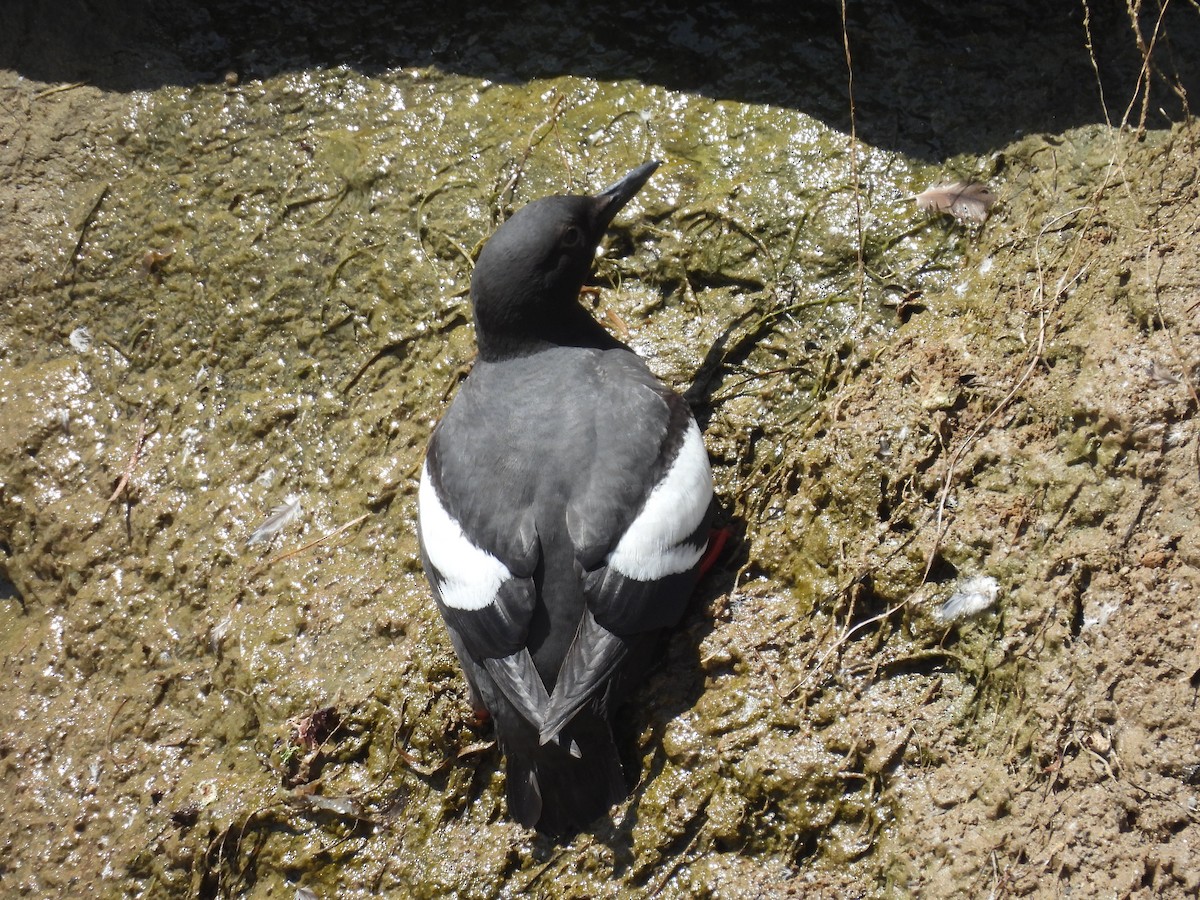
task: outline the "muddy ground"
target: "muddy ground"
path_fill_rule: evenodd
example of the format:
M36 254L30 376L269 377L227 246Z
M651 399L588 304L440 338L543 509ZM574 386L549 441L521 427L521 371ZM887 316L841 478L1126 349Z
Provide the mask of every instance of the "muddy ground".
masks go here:
M1129 17L1123 4L1054 7L860 4L796 13L787 6L609 6L516 19L499 9L454 11L350 3L334 19L309 6L171 3L9 6L0 16L0 885L3 896L208 897L1180 897L1200 895L1200 180L1200 127L1186 114L1200 52L1200 14L1183 3ZM501 758L478 723L421 576L413 531L416 481L425 439L474 353L465 292L477 246L510 209L548 192L596 189L650 156L666 164L618 222L586 303L692 401L705 432L733 545L620 722L619 739L637 786L608 823L556 845L506 821ZM920 213L911 196L954 178L986 181L998 200L982 223ZM277 506L291 511L264 540L248 541ZM960 619L943 612L953 596L987 608Z

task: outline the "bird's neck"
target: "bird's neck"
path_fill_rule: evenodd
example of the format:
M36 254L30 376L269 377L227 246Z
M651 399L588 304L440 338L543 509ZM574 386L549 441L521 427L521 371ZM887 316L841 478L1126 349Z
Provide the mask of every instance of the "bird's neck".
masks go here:
M473 305L479 358L489 362L530 355L551 347L564 346L590 347L601 349L617 349L625 346L608 332L575 300L571 300L545 305L532 314L524 316L493 316L488 305L477 297Z

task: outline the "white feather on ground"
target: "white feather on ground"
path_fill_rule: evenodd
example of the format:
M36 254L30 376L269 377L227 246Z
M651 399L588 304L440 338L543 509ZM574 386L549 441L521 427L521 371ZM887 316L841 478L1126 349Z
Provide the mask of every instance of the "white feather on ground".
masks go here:
M948 213L958 221L979 224L985 221L990 210L996 201L996 197L986 185L981 183L960 181L948 184L940 184L931 186L914 197L919 209L928 213Z
M999 588L996 579L990 576L971 576L961 582L954 594L938 609L934 612L934 616L939 622L948 623L976 615L990 608L996 603Z
M272 536L297 519L301 512L301 505L300 498L295 495L290 495L285 498L284 503L274 508L268 517L251 535L247 542L248 546Z

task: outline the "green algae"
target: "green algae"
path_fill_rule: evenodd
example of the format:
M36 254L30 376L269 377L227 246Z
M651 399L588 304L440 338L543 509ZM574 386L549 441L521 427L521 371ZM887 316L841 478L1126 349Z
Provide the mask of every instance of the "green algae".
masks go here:
M911 716L934 704L951 738L1012 760L1048 754L1026 696L1041 670L1020 654L1070 643L1081 632L1067 604L1036 619L1030 568L1005 551L990 514L945 536L934 554L928 532L946 480L988 492L997 509L1036 495L1044 527L1097 528L1121 509L1130 436L1087 396L1030 399L1055 433L1049 458L983 445L947 476L952 451L1022 371L1039 310L994 300L1023 278L1024 299L1072 269L1072 244L1005 214L982 235L918 215L906 199L939 173L902 155L859 145L800 112L633 83L566 76L508 84L421 68L367 76L336 68L134 95L119 133L102 143L48 257L5 301L4 413L3 534L6 570L22 604L6 603L9 706L17 719L55 722L44 745L20 730L4 737L9 821L21 821L27 849L4 860L21 887L100 878L114 895L290 896L298 885L341 896L602 896L612 892L736 897L760 888L761 865L780 881L835 872L882 893L902 893L913 872L903 859L904 783L947 758L946 742L913 739ZM707 586L659 671L629 707L622 740L643 778L617 820L558 848L506 822L500 756L470 714L463 683L422 580L413 530L416 476L428 432L474 351L465 298L473 252L511 208L547 192L596 189L651 156L667 163L619 222L599 269L597 311L681 391L693 378L723 502L746 536L736 564ZM1053 223L1090 197L1110 147L1107 131L1016 142L1001 160L952 159L949 167L1017 184L1032 194L1019 215ZM997 574L1015 599L1012 618L938 630L928 613L938 593L975 567ZM332 704L342 723L317 749L300 790L292 785L303 747L291 721ZM264 545L245 546L252 530L287 495L299 496L304 514ZM1049 342L1043 360L1091 375L1086 346ZM1115 296L1143 324L1155 315L1141 292ZM1007 802L994 776L976 791L997 816ZM98 875L82 857L90 845L104 849L110 870ZM899 298L926 302L932 315L898 316ZM1032 176L1053 143L1053 187ZM978 363L985 342L1001 348L1000 362ZM55 824L71 812L75 835L63 841ZM80 326L92 336L86 352L68 338ZM1068 296L1059 322L1079 314ZM1002 388L977 388L979 372Z
M492 896L525 865L508 839L480 844L473 836L504 827L498 754L468 722L462 684L419 574L413 529L414 477L430 426L472 350L464 297L473 251L511 206L553 190L593 190L645 157L667 160L653 187L618 223L615 248L600 264L602 314L611 310L660 371L682 388L720 336L746 319L766 342L736 350L744 371L783 366L801 377L771 380L772 420L793 421L812 408L839 361L835 352L807 379L803 360L788 361L796 335L868 333L886 320L859 314L872 300L855 292L852 250L818 238L850 229L852 206L844 139L796 113L579 78L498 86L424 70L368 79L345 69L225 86L167 89L139 96L121 133L93 165L102 193L63 285L47 277L13 306L9 333L28 337L85 326L93 340L87 354L61 347L37 371L43 385L58 367L88 379L65 408L75 417L83 397L107 397L107 409L71 435L93 477L84 488L94 532L73 538L99 558L47 577L68 588L56 601L13 564L24 596L63 606L73 629L102 637L72 641L74 662L59 662L116 699L104 739L122 762L100 766L99 783L124 784L139 771L154 787L127 800L168 850L130 854L127 877L168 890L211 895L362 879L416 896ZM821 755L779 783L752 762L732 770L647 762L659 774L641 795L631 843L633 883L648 879L692 823L676 806L703 797L725 810L716 834L747 852L779 852L837 820L836 788L800 789L823 766ZM345 726L322 752L315 796L354 799L328 809L291 797L284 784L302 752L286 722L325 703L338 707ZM44 504L16 503L30 521L7 532L15 560L59 559ZM285 494L299 496L304 514L261 548L245 544L248 533ZM754 723L750 707L732 718L700 704L702 741L742 732ZM735 436L765 400L749 394L745 413L728 399L713 432ZM789 580L799 588L829 561L808 542ZM127 465L131 474L120 497L104 502ZM731 685L707 696L724 704L743 691ZM5 477L16 485L35 477L28 464ZM47 466L46 454L31 445L26 458Z

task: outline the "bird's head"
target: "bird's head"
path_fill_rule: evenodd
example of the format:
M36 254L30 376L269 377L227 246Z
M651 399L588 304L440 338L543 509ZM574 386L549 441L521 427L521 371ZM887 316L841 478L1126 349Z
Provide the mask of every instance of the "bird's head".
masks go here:
M578 303L578 295L592 267L597 248L614 216L643 186L660 163L653 161L645 163L597 195L558 195L535 200L518 211L491 236L480 253L472 276L471 291L480 355L485 359L517 354L548 344L585 342L598 327Z

